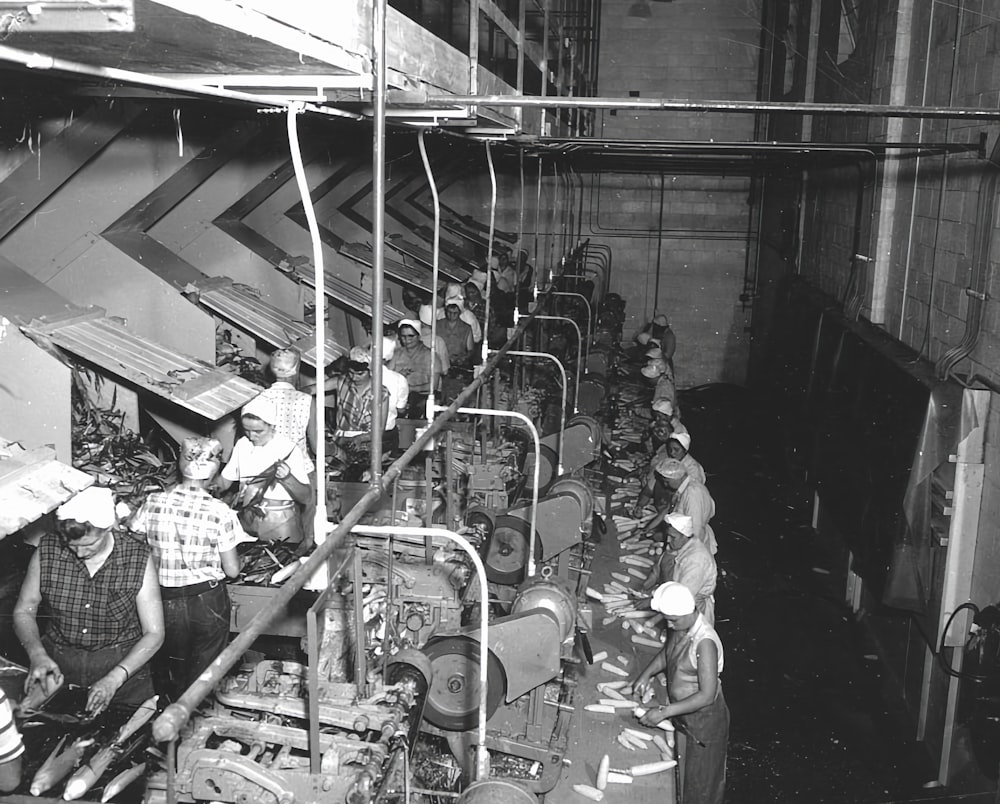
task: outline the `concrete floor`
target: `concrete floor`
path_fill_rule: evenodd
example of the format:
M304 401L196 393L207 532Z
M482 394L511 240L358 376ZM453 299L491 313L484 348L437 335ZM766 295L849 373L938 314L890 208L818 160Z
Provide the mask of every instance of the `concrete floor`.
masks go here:
M718 512L712 523L719 542L720 583L717 592L717 627L725 647L724 689L732 715L726 801L735 804L763 802L870 804L923 801L992 804L997 801L996 782L978 774L959 792L932 787L936 769L891 693L863 622L858 621L846 604L830 557L811 527L811 492L787 480L787 459L777 450L776 423L768 421L766 411L756 410L746 391L730 386L711 386L682 396L683 417L693 436L692 454L704 464Z

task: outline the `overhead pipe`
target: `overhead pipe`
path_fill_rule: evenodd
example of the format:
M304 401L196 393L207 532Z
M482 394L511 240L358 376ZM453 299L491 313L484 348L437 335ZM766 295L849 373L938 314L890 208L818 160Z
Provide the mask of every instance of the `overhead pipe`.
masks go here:
M386 0L376 0L373 11L374 90L373 186L372 303L372 321L371 372L373 388L371 403L371 418L373 425L370 429L371 449L370 462L371 484L376 486L382 473L382 453L383 431L381 426L383 405L383 351L385 216L385 179L386 95L387 89L386 72Z
M547 358L555 362L559 369L562 381L561 385L562 401L560 412L560 424L558 444L558 460L557 475L562 475L563 457L563 439L566 423L566 412L568 405L568 383L566 370L561 361L552 354L547 352L510 351L507 355L536 358Z
M413 459L418 456L467 400L471 398L534 319L534 314L529 314L517 325L511 339L487 361L478 377L462 390L453 402L436 417L382 476L379 485L371 487L333 529L327 537L301 566L277 591L269 603L258 612L243 629L174 703L170 704L153 722L153 735L156 742L176 741L180 730L203 700L209 695L267 627L290 603L295 594L324 566L335 550L343 547L348 533L391 486Z
M311 103L305 103L299 99L293 100L196 84L189 81L152 76L138 72L107 67L100 67L0 45L0 61L7 61L19 64L32 70L62 72L157 89L183 94L249 103L269 109L282 109L301 104L303 110L315 113L361 121L367 118L363 115Z
M846 115L854 114L868 117L935 118L947 119L1000 120L1000 109L985 109L974 107L917 106L880 104L846 104L789 102L662 99L492 95L436 95L427 97L421 106L429 107L469 105L474 106L564 108L593 108L623 110L655 110L689 112L782 113Z
M430 538L437 536L449 539L459 545L469 556L475 568L480 587L480 597L479 684L479 711L476 780L485 779L488 774L488 753L486 747L486 708L488 681L488 663L486 659L488 648L488 619L489 611L488 582L484 566L480 557L468 540L451 530L437 527L414 527L368 526L357 525L351 531L361 535L384 536L391 537L398 534L413 534Z
M514 418L524 422L531 433L533 439L535 459L533 473L532 501L530 519L529 552L527 566L527 577L533 577L535 573L534 551L535 545L535 532L537 524L537 512L539 493L541 455L539 434L537 428L529 417L517 411L504 411L492 409L476 408L465 408L459 407L457 413L479 415L498 418ZM439 406L437 410L441 411L448 410Z

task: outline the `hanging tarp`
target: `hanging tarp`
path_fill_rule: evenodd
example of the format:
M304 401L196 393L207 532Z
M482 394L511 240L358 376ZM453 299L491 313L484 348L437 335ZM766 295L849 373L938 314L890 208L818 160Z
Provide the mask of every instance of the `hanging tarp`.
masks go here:
M240 407L259 393L262 388L238 376L157 343L133 334L120 324L106 317L100 308L91 307L82 313L74 312L63 318L36 319L22 329L25 335L50 348L54 346L98 366L113 375L214 421L218 420Z

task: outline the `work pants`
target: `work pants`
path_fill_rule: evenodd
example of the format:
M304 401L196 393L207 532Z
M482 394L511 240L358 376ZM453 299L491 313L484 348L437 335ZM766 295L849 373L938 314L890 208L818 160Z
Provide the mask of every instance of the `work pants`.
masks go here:
M45 649L52 660L56 662L64 676L64 684L88 688L109 673L129 652L135 643L133 642L123 645L114 645L99 649L92 650L57 644L43 637L42 642ZM132 674L118 690L112 700L112 705L126 707L135 707L141 704L154 694L154 690L148 664ZM117 673L124 675L119 669Z
M161 588L164 617L165 637L164 642L154 661L154 683L159 693L174 702L191 685L222 651L229 642L231 604L226 583L222 580L201 583L186 587Z
M678 733L681 762L681 804L723 804L725 788L727 748L730 718L730 714L720 687L716 702L696 712L687 714L680 718L690 734ZM698 745L695 738L705 745Z

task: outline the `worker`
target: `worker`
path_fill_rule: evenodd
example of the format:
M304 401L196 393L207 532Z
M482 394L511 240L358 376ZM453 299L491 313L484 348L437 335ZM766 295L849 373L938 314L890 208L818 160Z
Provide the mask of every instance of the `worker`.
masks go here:
M14 612L14 627L31 663L25 685L26 692L38 685L49 696L65 682L89 689L85 710L92 715L100 714L111 702L136 707L154 694L148 663L163 644L164 626L158 579L148 545L117 529L116 506L110 489L91 485L56 510L56 533L45 533L29 563Z
M303 530L312 540L316 502L317 476L316 467L312 457L316 450L317 427L315 397L297 389L301 363L301 353L293 347L276 349L270 356L269 369L276 380L262 392L261 396L274 402L278 416L275 432L288 438L299 447L305 460L310 487L309 500L304 504L302 516Z
M297 348L289 347L276 350L271 354L268 367L275 381L259 395L274 402L278 416L275 432L288 438L300 448L310 473L316 469L311 456L315 454L316 438L317 434L314 397L297 389L301 363L301 354Z
M486 272L478 271L473 271L473 275L466 284L464 290L466 310L474 316L480 327L481 334L487 332L485 286Z
M467 304L466 293L461 284L455 283L449 283L445 289L442 306L437 309L436 318L440 321L447 319L447 305L456 304L459 308L459 319L471 328L474 346L482 342L483 330L477 317ZM482 310L485 314L485 303Z
M655 468L656 464L663 458L668 456L667 447L670 439L673 434L673 430L669 420L660 419L653 421L643 442L649 456L643 476L644 480L643 485L630 512L634 518L640 518L643 510L651 501L659 510L668 505L672 500L673 492L662 483L658 483Z
M646 527L647 533L653 531L666 517L667 513L680 513L692 517L695 536L705 544L714 556L717 551L717 541L709 522L715 513L715 503L706 486L690 477L684 465L679 461L664 455L654 466L657 482L662 483L673 493L671 500L650 522Z
M714 628L696 607L694 594L683 584L671 580L656 588L650 606L664 615L670 631L666 645L638 675L630 689L641 700L648 700L652 690L652 678L665 671L667 682L667 704L650 706L640 719L643 725L652 727L670 718L676 723L681 767L681 800L686 804L722 804L725 790L727 745L729 732L730 714L722 691L721 676L724 665L723 644Z
M24 745L15 723L10 702L4 690L0 686L0 793L9 793L15 790L20 784Z
M671 513L664 519L666 548L650 572L642 586L643 591L649 591L668 581L676 581L685 585L694 594L697 609L703 614L710 625L714 625L715 600L714 595L718 574L716 562L708 548L698 539L694 538L693 520L685 514Z
M676 348L676 336L669 324L667 316L663 314L655 314L649 328L651 339L657 342L662 352L662 358L667 363L672 377L674 373L673 360Z
M397 342L395 338L387 336L383 336L382 358L383 362L382 375L382 383L388 394L388 400L385 429L382 442L383 453L396 454L399 447L399 433L397 425L398 418L404 415L409 403L409 385L406 377L389 367L397 348Z
M666 444L666 452L669 457L679 461L684 465L689 477L702 484L706 484L707 478L704 468L690 453L691 437L689 432L672 432Z
M182 442L178 457L180 483L168 491L150 493L128 524L134 532L146 535L157 570L164 613L165 639L153 668L154 685L165 700L175 701L223 650L228 642L230 627L230 600L225 580L239 576L240 566L237 544L250 540L233 510L206 490L220 470L222 444L211 438L189 437Z
M449 371L451 366L447 347L441 335L433 333L432 321L434 313L430 304L425 304L420 307L418 316L420 324L420 339L423 344L434 351L441 364L442 375L446 375Z
M217 486L224 491L236 484L236 493L233 503L245 531L267 542L282 541L295 546L295 553L302 556L313 547L313 538L303 530L301 508L310 500L311 490L305 458L300 448L288 438L277 433L275 425L279 417L274 401L259 395L242 407L241 421L244 434L236 443L229 460L219 475Z
M370 370L371 362L371 353L362 347L353 347L350 352L347 376L343 379L335 392L336 404L335 438L337 446L347 454L349 470L346 479L352 479L354 475L362 475L371 467L371 434L376 425L373 420L372 404L375 390ZM377 425L380 432L385 433L390 407L390 393L384 382L381 389L380 420Z
M409 319L402 319L397 326L398 345L389 364L390 368L405 377L409 385L409 403L406 418L423 419L426 414L426 401L432 388L436 390L443 371L439 353L432 356L430 349L420 340L421 326L420 322Z

